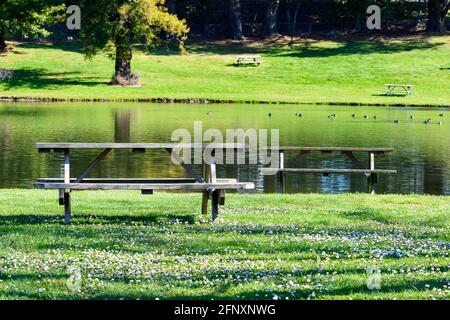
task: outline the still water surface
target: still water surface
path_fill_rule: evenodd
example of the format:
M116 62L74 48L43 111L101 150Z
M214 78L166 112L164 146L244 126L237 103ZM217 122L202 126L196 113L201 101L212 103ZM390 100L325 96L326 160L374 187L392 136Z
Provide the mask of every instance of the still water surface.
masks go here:
M193 132L194 121L202 121L203 129L216 128L224 132L229 128L280 129L280 144L286 146L325 146L394 147L396 152L376 157L377 168L398 169L398 175L380 177L377 193L403 193L450 194L450 110L367 107L270 105L211 105L115 104L38 104L4 103L0 105L0 188L31 188L36 178L61 176L61 156L57 154L39 154L35 148L35 142L169 142L173 129L185 128ZM92 177L185 177L183 169L172 164L166 151L158 150L140 154L131 154L125 151L115 151L93 172ZM300 175L292 174L287 177L287 192L316 192L325 193L366 192L366 183L363 175L333 175L326 177L319 175ZM258 192L276 192L278 187L274 178L261 176L256 165L219 166L218 175L222 177L236 177L240 180L255 182ZM351 161L339 154L310 154L300 159L295 154L286 156L286 167L322 167L343 168L351 166ZM72 154L74 175L80 173L84 166L96 155L94 151L77 151ZM366 164L367 154L362 154L359 158ZM422 122L429 117L433 121L427 125ZM336 119L332 120L327 116L336 113ZM303 118L296 117L295 113L303 113Z

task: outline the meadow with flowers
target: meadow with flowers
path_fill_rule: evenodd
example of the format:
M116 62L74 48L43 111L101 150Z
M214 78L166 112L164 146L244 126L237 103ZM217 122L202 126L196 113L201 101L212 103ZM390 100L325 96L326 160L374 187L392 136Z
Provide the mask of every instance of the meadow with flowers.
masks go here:
M214 223L199 213L199 194L181 194L159 193L145 198L136 192L88 192L74 194L72 225L62 224L63 217L54 192L9 189L0 191L0 299L276 299L450 299L449 255L450 251L450 201L448 197L410 195L372 195L360 194L328 195L303 194L291 195L230 195L218 221Z

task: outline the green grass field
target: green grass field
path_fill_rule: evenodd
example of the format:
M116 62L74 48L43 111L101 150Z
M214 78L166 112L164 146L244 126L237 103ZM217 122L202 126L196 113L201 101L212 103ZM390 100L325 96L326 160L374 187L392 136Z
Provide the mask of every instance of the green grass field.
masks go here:
M230 195L218 223L210 223L209 217L198 215L200 198L199 194L158 194L144 198L138 192L91 192L74 194L74 223L68 227L62 224L61 208L57 204L55 192L28 190L0 190L0 299L175 299L179 298L276 299L449 299L450 201L449 197L382 195Z
M162 50L154 50L150 53L136 50L132 64L134 70L142 75L142 87L136 88L112 87L107 84L113 73L113 62L103 54L96 57L91 61L86 61L76 44L55 45L45 44L18 44L13 52L0 56L0 67L15 69L14 80L0 82L0 97L44 97L72 99L101 99L200 98L221 100L319 103L359 103L405 105L441 105L450 106L450 35L429 37L422 36L367 40L307 40L283 38L271 41L234 43L228 42L195 43L186 45L190 54L181 56ZM385 83L410 83L415 85L415 93L408 97L387 97L383 95ZM234 67L233 63L237 54L261 54L263 62L260 67Z

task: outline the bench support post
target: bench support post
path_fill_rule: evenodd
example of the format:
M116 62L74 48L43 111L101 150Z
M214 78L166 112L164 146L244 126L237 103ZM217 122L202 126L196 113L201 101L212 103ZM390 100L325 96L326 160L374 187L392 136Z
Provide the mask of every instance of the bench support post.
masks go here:
M372 172L368 178L368 192L371 194L375 194L375 186L377 182L377 174ZM375 154L373 153L369 153L369 169L371 170L375 170Z
M76 180L75 183L80 183L94 168L100 161L105 159L107 156L112 150L111 148L107 148L103 150L101 154L94 159L83 172Z
M202 214L205 215L208 213L208 203L210 196L210 191L208 190L204 190L202 193ZM210 182L211 168L208 164L204 163L203 172L203 180L205 183L209 183Z
M218 218L219 210L219 206L220 190L214 190L212 193L212 213L212 217L213 223Z
M65 218L65 224L70 224L71 212L71 197L69 192L65 192L64 195L64 200Z
M279 155L279 159L280 163L279 164L279 168L282 170L278 172L278 178L280 186L281 193L284 194L285 192L285 182L286 174L283 170L285 165L284 162L284 152L280 152Z
M64 189L60 189L59 192L59 205L62 206L64 205Z
M64 153L64 183L69 184L70 184L70 150L65 148ZM70 194L70 190L66 189L65 191L64 189L64 194L63 201L64 199L65 217L65 224L69 224L70 222L71 211Z

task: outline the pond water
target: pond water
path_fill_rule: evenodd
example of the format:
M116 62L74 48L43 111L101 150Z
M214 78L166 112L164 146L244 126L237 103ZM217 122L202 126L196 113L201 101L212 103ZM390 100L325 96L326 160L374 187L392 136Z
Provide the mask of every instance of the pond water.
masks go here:
M35 147L35 142L169 142L173 129L184 128L193 131L194 121L203 121L203 129L216 128L224 132L228 128L280 129L280 144L286 146L319 146L394 147L396 152L375 157L378 168L399 170L397 175L381 176L377 189L377 193L403 193L450 194L450 110L407 108L282 105L207 105L157 104L44 104L4 103L0 106L0 188L31 188L38 177L55 177L61 174L61 154L39 154ZM91 174L95 177L185 177L183 169L171 163L167 152L161 151L149 151L145 154L131 154L125 151L115 151ZM335 175L289 174L286 181L286 192L314 192L327 193L366 192L366 177L359 175ZM236 177L241 181L254 181L258 192L276 192L278 188L275 177L260 176L257 165L226 165L218 167L218 175L222 177ZM350 160L339 154L310 154L299 159L295 154L287 154L286 167L321 167L344 168L352 165ZM84 166L96 155L94 151L78 151L73 153L73 175L80 173ZM362 153L359 158L366 164L368 155ZM427 125L422 122L430 117L433 121ZM336 119L332 120L327 116L336 113ZM304 115L300 118L294 115L298 112Z

